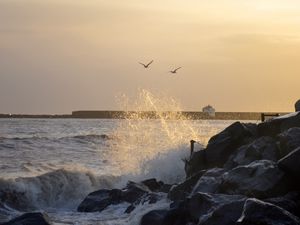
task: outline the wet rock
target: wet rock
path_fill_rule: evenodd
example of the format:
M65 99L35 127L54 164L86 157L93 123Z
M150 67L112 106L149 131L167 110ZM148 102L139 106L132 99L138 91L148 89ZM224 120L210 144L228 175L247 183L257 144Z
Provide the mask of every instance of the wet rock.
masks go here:
M163 182L159 182L154 178L152 179L150 179L142 181L141 183L148 187L151 191L159 191L162 186L163 186Z
M166 196L160 195L156 193L148 193L139 198L134 202L129 205L125 211L125 213L129 214L130 213L135 209L138 205L147 203L149 204L153 204L162 199L162 198Z
M256 161L248 165L243 166L239 166L228 172L223 175L223 182L220 189L220 192L228 194L239 194L246 195L252 197L262 198L278 196L278 195L286 193L288 189L288 185L284 179L284 173L278 167L276 163L268 160L259 160L261 161Z
M129 182L126 188L121 190L119 189L115 189L109 190L105 189L93 192L88 195L78 207L77 210L80 212L96 212L96 211L100 212L106 208L110 205L113 205L118 204L124 202L133 203L137 201L141 198L148 193L149 189L146 186L132 182Z
M225 172L225 170L221 168L215 168L207 171L202 175L194 187L192 191L192 195L197 192L212 193L217 193L219 192L219 188L223 181L222 177Z
M112 190L104 189L100 190L90 193L81 203L78 207L76 211L83 212L101 212L109 206L118 204L126 202L131 204L125 212L128 213L134 209L136 205L141 204L147 203L152 204L156 202L162 198L162 195L151 191L145 184L132 182L130 181L124 189L110 189ZM144 182L152 188L156 190L154 180ZM164 186L163 182L161 187Z
M196 225L198 221L192 221L188 212L181 209L173 209L169 210L153 210L146 214L142 217L140 225Z
M243 211L243 207L246 200L238 200L240 201L236 201L225 204L213 210L213 211L202 218L201 219L198 224L201 225L234 225L236 222L240 217Z
M258 130L258 135L261 136L271 136L276 137L279 133L283 132L288 129L294 127L300 127L300 112L296 112L294 113L289 114L282 116L281 116L274 118L262 123L258 124L257 128Z
M136 183L134 182L129 182L126 188L122 190L121 201L130 202L128 203L133 203L137 201L140 198L146 194L150 192L150 190L145 185Z
M300 164L299 166L300 160L300 147L297 148L286 156L278 161L278 166L283 170L289 175L294 178L294 181L299 184L300 184ZM300 185L299 186L300 188Z
M237 195L212 194L198 192L189 198L186 199L185 203L185 207L186 211L190 214L190 217L195 220L201 219L200 220L200 221L204 221L206 219L202 217L213 213L214 211L222 206L230 204L234 202L245 201L246 197L245 196ZM223 211L224 210L220 210L219 212Z
M78 207L76 211L83 212L96 212L96 211L100 212L112 204L117 204L121 202L122 191L117 189L110 190L104 189L102 190L96 191L89 194Z
M256 124L244 124L239 122L235 122L224 130L218 134L214 136L209 140L206 150L207 161L209 165L217 166L222 167L227 160L230 155L235 151L235 149L246 142L248 142L250 137L254 137L255 133L254 129L256 129Z
M300 215L300 193L298 192L291 192L283 196L273 198L265 199L264 200L264 201L272 204L284 209L297 216L298 218Z
M281 152L281 156L283 157L285 156L295 149L299 147L300 147L300 129L299 127L295 127L287 130L280 134L279 133L279 137Z
M205 149L194 153L191 158L190 160L186 160L185 163L185 169L186 175L187 177L191 177L196 174L209 168L207 161L206 151Z
M248 199L244 205L244 209L242 215L236 224L241 225L295 225L299 225L300 223L300 222L299 218L298 218L287 211L279 207L272 204L268 203L255 199Z
M4 225L50 225L47 218L41 213L27 213L20 216L8 222L1 224Z
M157 181L156 179L152 178L153 179L148 179L141 182L144 185L148 187L150 191L155 192L159 192L168 193L172 186L173 185L166 184L161 181Z
M168 211L163 220L163 225L196 225L196 224L198 221L198 219L196 219L192 218L189 212L184 209L180 208L175 208L177 209L172 209Z
M277 161L279 157L279 149L278 147L275 139L271 137L262 137L255 140L249 144L241 146L236 152L232 154L228 161L226 163L224 167L228 169L231 169L237 166L244 165L246 165L254 161L259 160L265 159L268 160Z
M236 122L231 125L218 134L212 137L209 141L206 149L200 151L193 154L191 159L187 163L186 168L185 166L187 176L190 176L201 170L210 168L219 167L223 167L224 163L228 160L229 156L240 146L247 143L251 140L256 136L256 124L245 124L238 122Z
M202 171L201 171L187 179L183 182L177 185L172 186L168 194L168 198L173 201L178 201L182 200L189 195L192 191L195 185L198 181L201 176L207 171L204 170Z
M168 210L153 210L146 214L142 217L140 225L164 225L163 222L163 221L166 216L168 212Z

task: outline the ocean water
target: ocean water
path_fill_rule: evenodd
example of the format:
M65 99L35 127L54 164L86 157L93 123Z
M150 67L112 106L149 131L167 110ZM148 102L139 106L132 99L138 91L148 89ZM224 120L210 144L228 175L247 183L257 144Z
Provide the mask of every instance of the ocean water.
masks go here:
M45 213L53 224L70 224L87 225L91 224L116 225L121 224L138 225L141 217L150 210L167 208L170 203L165 196L158 203L150 205L144 204L140 205L129 215L123 213L129 204L116 205L109 207L101 213L79 213L75 210L80 203L90 192L104 188L122 188L128 180L139 181L149 178L155 178L167 183L177 183L185 178L183 159L189 157L190 149L189 141L192 139L197 140L196 151L204 147L211 136L230 125L233 121L196 120L143 120L132 118L127 120L85 119L0 119L0 222L4 222L25 212L39 211ZM7 195L11 196L7 203Z

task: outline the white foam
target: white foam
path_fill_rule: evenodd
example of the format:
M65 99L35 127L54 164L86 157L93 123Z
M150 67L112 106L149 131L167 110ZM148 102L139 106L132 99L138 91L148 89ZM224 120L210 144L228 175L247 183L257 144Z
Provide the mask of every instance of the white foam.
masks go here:
M20 210L41 210L39 209L50 210L75 209L87 194L101 188L112 188L115 182L116 184L117 178L112 176L106 176L98 177L87 171L69 171L62 169L35 177L31 177L12 179L0 179L0 191L10 197L5 197L7 204Z

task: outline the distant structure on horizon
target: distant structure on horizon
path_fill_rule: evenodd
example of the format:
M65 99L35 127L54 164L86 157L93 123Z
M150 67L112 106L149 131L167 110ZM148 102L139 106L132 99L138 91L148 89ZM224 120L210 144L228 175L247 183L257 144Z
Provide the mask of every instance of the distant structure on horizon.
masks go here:
M214 108L210 105L208 105L202 108L202 112L208 114L208 116L213 117L215 117L215 108Z

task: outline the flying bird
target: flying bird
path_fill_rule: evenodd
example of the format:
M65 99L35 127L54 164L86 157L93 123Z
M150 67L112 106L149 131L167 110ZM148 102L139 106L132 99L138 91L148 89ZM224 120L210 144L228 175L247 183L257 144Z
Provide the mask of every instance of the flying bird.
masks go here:
M154 60L151 61L147 64L145 64L140 62L138 63L144 66L144 68L148 68L151 63L152 65L153 61Z
M175 74L176 72L177 74L177 70L178 70L182 67L179 67L175 69L168 72Z

